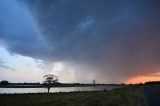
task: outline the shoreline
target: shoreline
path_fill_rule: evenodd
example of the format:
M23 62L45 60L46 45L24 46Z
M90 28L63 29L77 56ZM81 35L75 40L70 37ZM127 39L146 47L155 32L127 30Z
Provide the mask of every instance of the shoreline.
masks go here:
M70 84L64 84L60 85L51 85L51 89L52 88L56 87L54 88L59 87L90 87L103 86L124 86L126 85L116 84L95 84L97 85L89 84L82 84L78 85ZM8 85L4 86L0 86L0 88L44 88L47 86L41 85Z

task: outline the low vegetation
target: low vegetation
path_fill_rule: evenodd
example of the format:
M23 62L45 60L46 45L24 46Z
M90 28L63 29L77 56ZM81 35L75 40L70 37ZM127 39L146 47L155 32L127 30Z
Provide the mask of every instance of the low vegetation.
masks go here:
M146 99L144 95L143 90L141 87L133 86L129 87L126 87L109 91L103 90L105 91L101 91L83 92L77 92L59 93L53 93L47 94L48 93L29 94L4 94L0 95L0 106L42 106L147 106L146 101Z

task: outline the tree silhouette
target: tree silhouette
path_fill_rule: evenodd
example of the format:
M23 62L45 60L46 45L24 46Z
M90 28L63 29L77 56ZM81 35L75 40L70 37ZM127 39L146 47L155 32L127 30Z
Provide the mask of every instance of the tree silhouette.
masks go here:
M8 84L9 84L9 82L5 80L4 80L0 82L0 85L5 86Z
M58 81L58 80L57 76L50 74L46 75L44 75L43 78L45 78L44 83L46 86L47 84L48 92L48 94L51 86L51 84L59 82Z

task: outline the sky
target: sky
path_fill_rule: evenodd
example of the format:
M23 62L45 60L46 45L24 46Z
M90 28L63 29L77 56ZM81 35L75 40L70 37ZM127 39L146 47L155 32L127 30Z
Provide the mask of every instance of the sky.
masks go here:
M149 81L155 81L160 80L160 5L160 0L1 0L0 3L0 80L7 80L10 82L43 82L43 76L47 74L54 74L59 77L59 82L70 83L76 82L83 83L91 83L94 79L98 83L139 83Z

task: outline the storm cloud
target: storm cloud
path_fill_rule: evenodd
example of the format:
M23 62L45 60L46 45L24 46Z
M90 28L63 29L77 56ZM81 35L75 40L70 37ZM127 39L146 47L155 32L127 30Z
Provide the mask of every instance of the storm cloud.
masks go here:
M123 81L131 77L159 72L160 58L160 1L158 0L94 0L23 0L13 1L9 0L0 2L0 39L7 47L8 51L15 53L52 62L61 61L72 63L76 67L77 75L80 76L84 76L84 74L95 73L95 79L99 79L103 81L107 80L111 82L118 82Z

